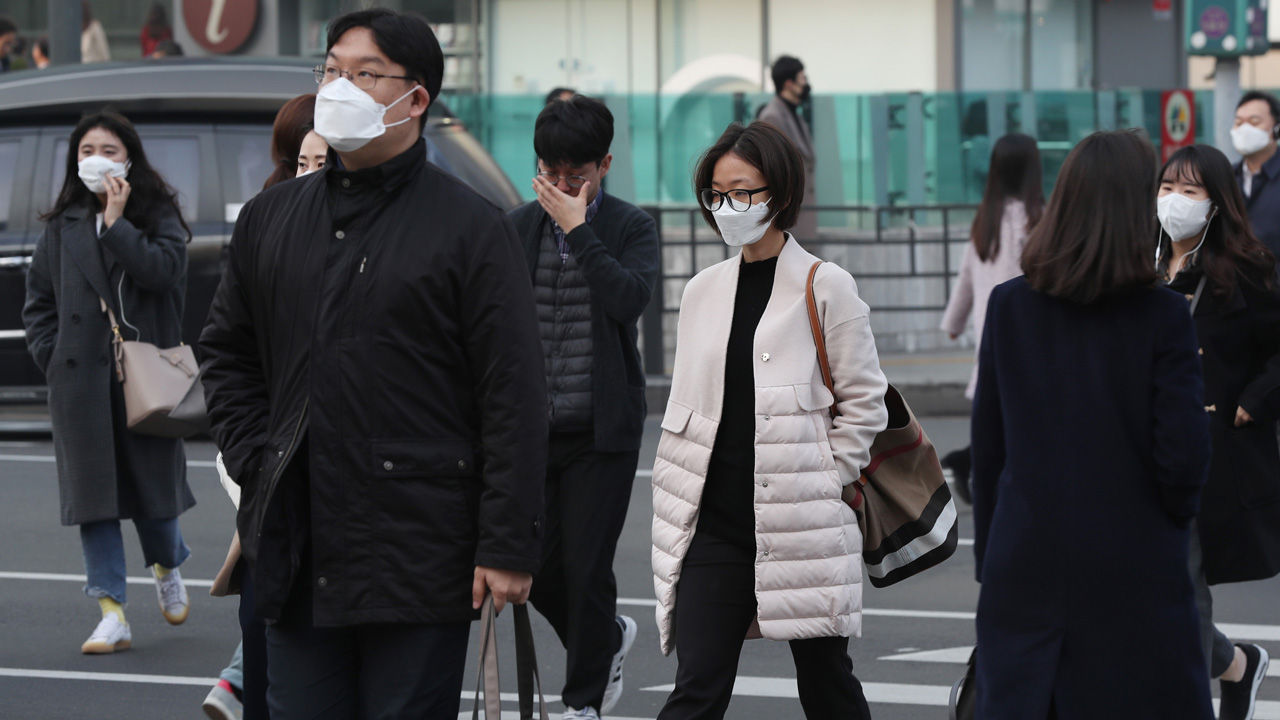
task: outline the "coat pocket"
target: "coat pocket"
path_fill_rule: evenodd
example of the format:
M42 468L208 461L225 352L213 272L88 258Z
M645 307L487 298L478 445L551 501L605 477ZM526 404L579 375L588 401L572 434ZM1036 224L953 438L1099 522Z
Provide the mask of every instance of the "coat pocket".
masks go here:
M808 412L828 411L834 403L834 395L823 385L816 385L812 383L794 385L797 401L800 408Z
M462 440L448 439L425 441L373 441L371 456L372 469L374 478L469 478L478 476L480 468L478 454L471 444Z
M661 428L666 431L677 434L683 433L687 427L692 413L692 409L669 400L665 414L661 423Z

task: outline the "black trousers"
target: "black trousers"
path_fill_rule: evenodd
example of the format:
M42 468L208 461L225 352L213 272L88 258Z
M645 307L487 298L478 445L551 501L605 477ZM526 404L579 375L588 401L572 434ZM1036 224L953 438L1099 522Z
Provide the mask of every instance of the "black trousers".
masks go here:
M561 694L564 705L576 708L593 707L599 709L613 658L621 644L621 630L616 621L616 582L612 567L617 541L625 521L638 460L638 452L596 453L591 432L551 435L545 484L546 528L542 569L536 574L529 601L551 624L567 651L566 682Z
M424 625L400 624L375 624L336 628L313 628L308 618L306 622L280 622L267 627L267 643L270 660L267 696L272 720L454 720L458 719L470 622Z
M724 717L730 701L743 642L756 613L753 553L708 537L695 536L686 557L677 589L675 612L675 635L678 664L675 686L657 720L718 720ZM790 641L801 705L808 720L869 720L870 713L861 685L854 675L846 637L825 637Z
M242 634L242 661L243 685L241 689L243 708L243 720L269 720L267 701L267 666L266 625L255 613L252 579L246 563L242 576L239 617Z

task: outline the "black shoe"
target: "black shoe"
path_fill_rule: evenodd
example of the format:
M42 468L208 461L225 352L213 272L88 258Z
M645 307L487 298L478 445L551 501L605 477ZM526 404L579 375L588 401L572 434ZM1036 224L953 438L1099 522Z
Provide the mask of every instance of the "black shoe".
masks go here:
M1266 675L1269 664L1269 657L1266 650L1255 644L1237 644L1243 652L1247 661L1243 678L1238 682L1220 681L1221 691L1221 698L1219 720L1252 720L1255 710L1256 700L1260 685Z
M965 503L971 505L972 501L969 482L971 466L970 448L965 448L953 451L942 458L941 463L943 467L951 469L953 477L953 487L955 495Z

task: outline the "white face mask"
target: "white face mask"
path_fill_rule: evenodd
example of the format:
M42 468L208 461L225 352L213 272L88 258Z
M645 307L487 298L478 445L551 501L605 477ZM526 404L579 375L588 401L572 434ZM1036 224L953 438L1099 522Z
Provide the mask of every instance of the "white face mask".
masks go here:
M1248 156L1256 153L1267 147L1271 140L1271 135L1264 130L1248 123L1244 123L1232 129L1230 134L1235 150L1243 156Z
M721 207L713 212L713 217L725 243L731 247L739 247L756 243L764 236L769 227L769 215L768 200L750 206L746 211L740 212L732 209L727 201L722 202Z
M304 177L317 172L321 169L320 167L309 170L296 174L296 178Z
M1205 228L1209 219L1213 203L1208 199L1197 201L1177 193L1170 193L1157 199L1157 216L1164 231L1175 241L1187 239L1201 233Z
M317 93L314 115L314 131L338 152L349 152L357 150L385 133L385 129L409 122L410 117L388 125L383 123L383 118L387 110L420 88L419 84L386 107L379 103L344 77L325 84Z
M78 175L89 191L95 194L100 194L106 192L104 174L119 178L126 177L131 166L130 162L121 163L99 155L93 155L80 160L78 164Z

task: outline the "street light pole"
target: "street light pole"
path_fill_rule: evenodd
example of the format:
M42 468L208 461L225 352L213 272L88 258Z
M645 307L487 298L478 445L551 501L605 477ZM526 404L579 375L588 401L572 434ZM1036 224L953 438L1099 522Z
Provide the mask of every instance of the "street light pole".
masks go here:
M81 3L77 0L48 0L48 19L50 54L51 64L55 66L61 65L78 64L82 61L80 47L82 16Z
M1240 78L1240 57L1217 57L1214 78L1213 108L1214 146L1226 154L1232 163L1240 159L1232 143L1230 133L1234 120L1236 103L1241 95Z

